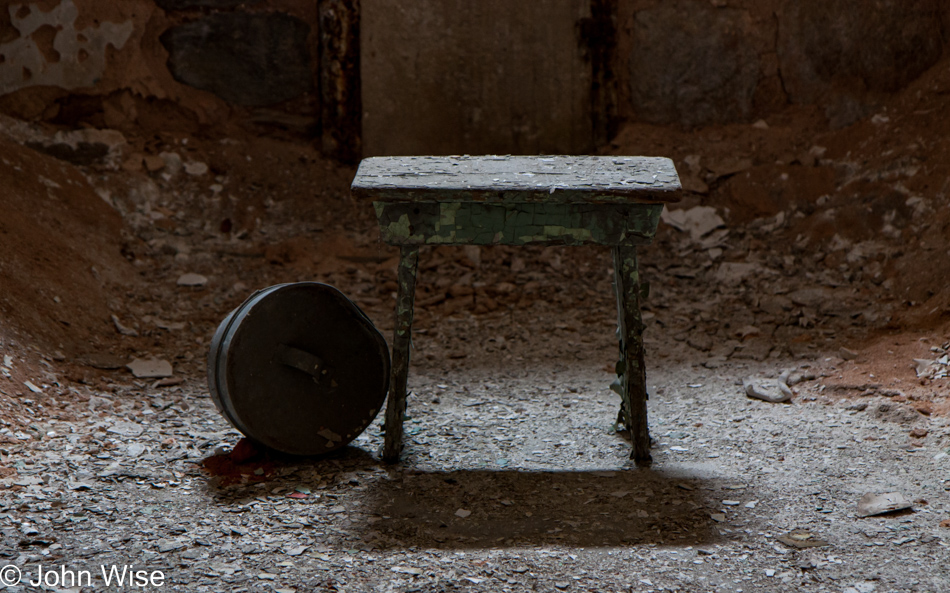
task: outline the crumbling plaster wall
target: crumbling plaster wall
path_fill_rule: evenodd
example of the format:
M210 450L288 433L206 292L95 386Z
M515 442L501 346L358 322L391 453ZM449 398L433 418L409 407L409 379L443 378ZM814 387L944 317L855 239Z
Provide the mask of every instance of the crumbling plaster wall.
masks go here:
M318 109L311 82L316 79L317 47L309 33L316 30L316 3L299 0L236 1L230 0L124 0L118 3L95 0L40 0L31 2L4 2L0 10L0 112L31 120L45 120L68 125L82 123L119 128L136 124L145 111L156 112L157 119L170 114L200 124L222 123L237 114L283 102L296 114L315 113ZM199 35L179 35L178 62L170 61L169 35L190 27L219 42L217 51L196 56L192 46L208 43ZM258 76L271 93L235 93L232 89L249 86L247 72ZM296 32L287 43L263 43L254 36L274 38L282 35L281 25L290 25ZM229 88L212 79L221 69L231 73L233 85ZM223 29L230 38L232 51L220 50ZM285 60L266 52L293 52L293 59ZM289 67L296 76L280 78ZM290 92L281 92L280 84L293 86ZM234 33L238 20L246 26ZM249 101L226 100L250 96Z
M0 68L0 94L7 94L25 87L40 85L58 86L66 90L93 86L104 73L107 45L122 50L134 29L130 19L120 23L105 22L86 28L81 32L75 28L79 10L72 0L65 0L47 13L22 5L18 8L10 7L11 24L21 36L0 45L0 55L11 67Z
M579 152L607 139L619 120L694 126L764 119L791 104L819 104L833 128L844 127L873 112L886 94L900 89L936 63L942 54L950 20L950 3L939 0L563 0L529 2L430 0L408 3L391 0L363 0L364 143L370 154L481 152ZM598 75L598 44L608 44L608 76ZM612 26L594 20L612 12ZM599 132L605 120L608 133Z
M677 123L688 126L751 120L766 117L790 103L818 104L824 107L833 127L842 127L869 113L882 94L896 91L934 65L941 57L950 21L950 3L932 0L620 0L617 15L617 48L614 65L618 83L618 112L621 118L656 123Z
M406 3L388 0L345 0L351 7L362 5L362 63L363 133L371 153L430 152L586 152L601 135L592 130L608 108L613 119L691 126L766 118L791 103L821 104L834 128L846 125L871 112L884 94L895 91L940 59L950 30L950 3L939 0L541 0L533 2L434 0ZM327 0L0 0L0 112L31 120L44 120L67 126L159 127L170 118L201 124L220 124L243 118L320 124L318 9ZM614 13L607 79L592 74L590 43L583 28L606 7ZM593 97L590 87L606 80L613 86ZM596 36L611 28L593 27Z

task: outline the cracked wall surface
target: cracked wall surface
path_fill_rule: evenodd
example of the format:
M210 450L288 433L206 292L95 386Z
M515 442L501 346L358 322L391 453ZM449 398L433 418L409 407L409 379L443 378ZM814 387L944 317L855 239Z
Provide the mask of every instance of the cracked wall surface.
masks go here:
M69 90L96 85L105 70L107 47L111 46L118 50L124 48L134 29L131 19L121 23L102 22L97 25L79 28L75 25L80 12L72 0L65 0L48 12L43 12L37 4L11 5L7 7L12 25L19 33L19 38L0 45L0 94L6 94L28 86L49 85Z
M843 127L868 114L883 94L897 91L938 62L950 37L950 4L936 0L879 0L870 4L863 0L622 0L616 4L617 46L612 63L617 77L619 117L628 120L693 127L718 123L749 122L772 115L790 104L816 104L824 108L833 127Z
M107 2L100 0L14 0L0 4L0 112L23 120L48 122L59 126L109 128L127 132L141 126L161 128L170 117L183 129L194 130L195 126L222 124L229 120L275 121L302 129L313 129L320 103L314 93L318 45L309 31L317 31L316 3L299 0L261 0L246 2L207 0L172 1L138 0ZM162 42L163 35L174 30L241 18L254 22L295 22L304 34L279 36L267 27L236 31L226 40L231 46L213 48L198 46L192 54L192 72L171 71L169 50ZM235 103L227 93L218 92L222 85L205 84L208 76L230 77L228 88L267 89L269 113L255 112L261 101ZM287 71L286 55L301 56L291 76L276 76ZM221 75L212 66L223 55L229 58L231 67ZM264 67L257 60L241 70L249 51L252 58L263 55ZM290 50L275 53L275 43Z
M886 95L902 88L941 59L950 35L950 3L933 0L877 0L869 11L862 0L588 0L548 0L531 3L445 0L405 3L388 0L340 1L339 6L360 6L359 46L361 121L346 127L337 145L362 126L364 154L584 153L594 149L594 125L605 108L613 120L697 126L764 119L793 103L822 106L833 128L844 127L871 113ZM156 126L173 116L187 129L244 118L311 133L342 115L320 109L332 103L321 98L319 4L329 11L337 4L323 0L6 0L0 9L0 112L22 119L75 128ZM607 59L612 77L593 77L592 39L606 30L611 38ZM605 29L591 26L594 5L610 8L611 25ZM610 89L595 88L609 79Z

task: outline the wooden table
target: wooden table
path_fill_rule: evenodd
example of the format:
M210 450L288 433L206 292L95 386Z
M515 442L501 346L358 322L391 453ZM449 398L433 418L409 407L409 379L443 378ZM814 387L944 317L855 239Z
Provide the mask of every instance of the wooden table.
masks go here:
M398 462L402 443L416 274L420 245L601 245L612 246L620 333L620 359L617 372L621 377L622 417L631 434L633 445L631 456L639 466L651 464L640 300L644 297L638 271L636 246L652 242L664 203L678 201L682 189L674 165L668 158L646 157L486 156L438 157L373 157L362 161L352 185L354 197L372 199L384 242L401 247L399 267L391 381L385 420L384 460Z

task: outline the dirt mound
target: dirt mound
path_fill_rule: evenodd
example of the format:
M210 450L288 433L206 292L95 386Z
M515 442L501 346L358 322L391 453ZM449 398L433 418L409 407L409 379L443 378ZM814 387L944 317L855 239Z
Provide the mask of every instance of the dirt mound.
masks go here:
M0 327L9 336L20 336L21 342L42 347L48 352L72 355L84 352L112 327L111 315L120 311L121 288L133 282L133 270L123 255L123 219L96 192L81 171L69 164L0 138L0 207L4 213L0 220L3 254L0 264Z
M771 227L762 239L761 247L780 254L803 253L827 269L841 271L839 283L865 282L877 288L879 300L895 304L892 329L933 329L950 327L950 293L942 279L950 276L950 195L950 123L942 116L950 86L950 58L945 58L913 83L875 105L872 114L847 127L833 130L831 114L814 107L790 107L781 113L750 125L722 125L687 131L673 127L638 124L627 126L607 149L612 154L663 154L674 158L688 194L680 208L701 204L715 207L730 227Z

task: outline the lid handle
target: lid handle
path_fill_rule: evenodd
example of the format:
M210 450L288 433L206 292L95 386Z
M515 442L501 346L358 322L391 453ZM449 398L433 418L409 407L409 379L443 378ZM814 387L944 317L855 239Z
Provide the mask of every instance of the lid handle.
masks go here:
M277 358L279 362L285 365L299 370L312 376L318 380L327 373L326 366L324 362L318 357L305 351L285 344L280 344L277 350Z

